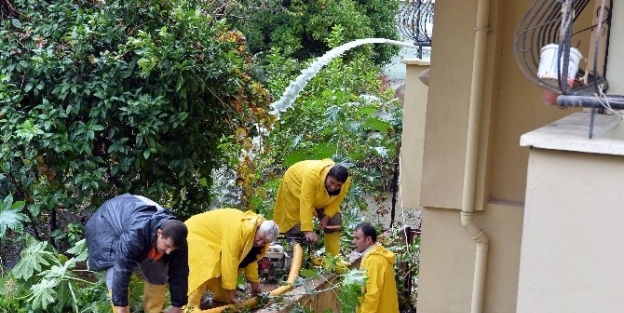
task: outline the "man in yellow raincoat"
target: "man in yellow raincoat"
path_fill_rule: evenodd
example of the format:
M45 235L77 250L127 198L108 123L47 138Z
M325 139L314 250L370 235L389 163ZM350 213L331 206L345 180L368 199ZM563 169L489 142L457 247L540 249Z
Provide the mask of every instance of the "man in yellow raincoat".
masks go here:
M358 224L355 228L353 242L356 251L363 254L359 269L365 269L368 277L365 288L365 294L360 300L360 306L356 312L361 313L371 313L376 312L399 313L399 307L394 268L395 258L395 254L377 243L377 234L375 229L370 223L365 222Z
M350 185L350 177L346 168L336 164L330 159L312 160L301 161L288 168L281 181L274 209L274 220L282 231L288 234L303 233L308 241L317 242L317 237L313 230L313 215L320 219L320 227L325 233L324 242L326 253L338 256L339 248L340 229L342 222L340 211L340 205L344 199Z
M201 299L206 288L212 292L214 301L225 303L237 303L238 299L236 294L237 278L240 271L244 271L247 280L251 286L251 291L254 296L261 292L259 284L258 267L257 260L261 259L267 252L269 244L277 238L279 231L276 224L251 211L244 212L237 209L225 208L213 210L196 215L188 219L185 223L189 232L187 237L189 270L188 289L189 294L188 307L199 309Z

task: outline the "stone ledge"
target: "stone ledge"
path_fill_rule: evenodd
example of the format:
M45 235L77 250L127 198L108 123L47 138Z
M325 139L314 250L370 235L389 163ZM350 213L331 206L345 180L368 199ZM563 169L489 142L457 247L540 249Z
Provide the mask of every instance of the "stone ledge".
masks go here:
M407 65L428 66L426 67L430 66L430 61L416 58L411 58L407 59L408 58L404 59L401 62Z
M624 155L624 138L611 138L610 133L620 125L621 120L621 116L596 114L594 119L593 138L589 140L590 113L581 112L579 113L574 113L557 121L522 135L520 139L520 146L526 146L545 149L588 153L614 155Z

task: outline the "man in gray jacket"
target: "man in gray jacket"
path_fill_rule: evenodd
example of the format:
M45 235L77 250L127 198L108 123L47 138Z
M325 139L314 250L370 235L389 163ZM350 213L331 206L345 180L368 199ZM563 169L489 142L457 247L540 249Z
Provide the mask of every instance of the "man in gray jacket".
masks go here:
M144 279L144 313L162 312L167 283L170 290L172 307L167 313L179 313L187 302L188 276L189 271L186 239L188 231L184 223L176 218L173 214L148 198L136 195L124 194L105 201L91 217L86 225L86 238L89 255L88 263L89 269L95 271L106 270L106 283L110 293L114 313L128 313L128 287L131 274L138 266Z

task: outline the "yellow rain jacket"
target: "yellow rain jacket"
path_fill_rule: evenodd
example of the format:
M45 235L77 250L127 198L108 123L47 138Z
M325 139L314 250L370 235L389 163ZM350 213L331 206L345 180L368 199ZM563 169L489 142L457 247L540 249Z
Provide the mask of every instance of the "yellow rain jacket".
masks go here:
M277 224L281 232L285 232L289 230L298 223L301 222L301 231L313 231L313 217L317 214L315 209L324 209L324 214L332 217L337 213L342 202L350 185L350 176L343 185L339 194L335 196L330 196L325 187L325 179L330 169L335 163L330 159L325 159L321 160L309 160L298 162L288 168L281 181L274 209L274 220Z
M188 288L189 295L205 282L212 278L221 277L222 288L228 290L236 289L238 271L238 266L249 252L253 246L256 230L265 219L261 216L250 211L244 212L237 209L224 208L210 211L195 215L185 222L188 229L188 234L187 238L189 271ZM252 262L244 268L247 281L259 282L257 262ZM267 244L258 256L257 260L262 258L268 250Z
M360 269L366 269L368 278L365 289L365 295L360 300L361 305L356 312L361 313L371 313L375 312L392 313L399 313L399 307L394 268L395 258L395 254L377 243L364 255L361 262Z

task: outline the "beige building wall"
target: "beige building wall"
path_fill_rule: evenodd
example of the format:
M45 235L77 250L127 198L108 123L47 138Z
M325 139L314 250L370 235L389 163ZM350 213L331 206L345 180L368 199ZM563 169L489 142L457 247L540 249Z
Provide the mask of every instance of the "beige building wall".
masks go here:
M517 313L540 313L563 312L573 313L596 312L612 313L624 312L624 300L622 294L624 271L622 264L624 253L622 246L624 211L621 206L624 201L624 188L621 181L624 176L624 157L597 155L552 150L532 149L529 160L530 171L526 205L530 208L525 221L525 236L523 240ZM569 181L584 181L583 185L572 187Z
M624 312L624 301L620 292L624 287L624 270L621 265L624 258L624 249L620 248L624 230L621 222L624 218L622 207L624 200L624 124L620 116L621 112L610 115L595 115L593 125L594 139L588 139L591 116L588 109L586 113L576 113L521 136L521 145L529 147L529 154L525 211L516 313L565 312ZM624 11L616 1L612 9L613 14L608 49L606 74L610 87L606 93L613 95L624 95L624 76L621 70L624 63L624 37L620 35L624 29Z
M624 67L624 36L621 35L624 29L624 6L621 1L613 1L615 2L612 7L612 15L611 33L609 42L607 67L606 76L608 78L610 86L608 92L611 94L624 95L624 75L622 75L622 70Z
M422 181L420 185L401 183L403 197L419 190L422 210L421 256L418 299L418 313L470 312L476 249L475 243L460 223L467 143L468 121L478 0L450 1L436 1L434 33L424 131ZM580 110L562 110L542 103L543 90L532 84L521 74L514 60L513 39L516 25L532 1L492 1L489 6L489 24L484 73L482 108L480 114L476 186L474 206L476 223L490 238L484 295L483 312L515 313L517 294L527 169L529 150L519 145L520 135ZM418 154L418 142L408 148L407 139L416 142L421 138L404 135L403 155ZM420 84L410 72L417 69L409 66L406 84L406 104L410 89ZM406 118L404 129L421 126ZM415 198L406 201L411 206ZM412 174L402 171L402 176Z
M406 64L406 81L410 82L410 88L405 89L403 107L403 120L405 121L402 135L400 165L399 174L401 172L399 184L399 206L405 210L419 211L421 207L420 204L420 188L422 181L423 158L424 144L425 119L426 115L428 87L417 77L422 73L429 68L429 61L416 59L407 59L402 62Z
M624 313L624 298L620 295L624 286L624 268L622 264L624 253L621 242L624 235L622 202L624 204L624 142L622 138L614 139L608 135L588 140L589 113L578 113L522 136L522 145L530 146L529 168L527 182L526 202L520 267L517 313L584 312ZM604 133L622 122L618 116L596 116L595 129L597 134Z

